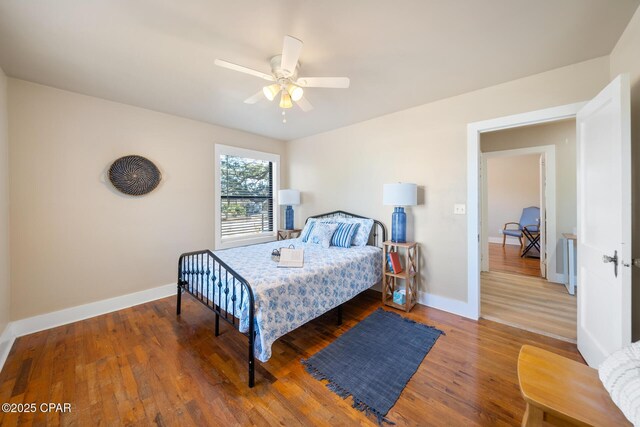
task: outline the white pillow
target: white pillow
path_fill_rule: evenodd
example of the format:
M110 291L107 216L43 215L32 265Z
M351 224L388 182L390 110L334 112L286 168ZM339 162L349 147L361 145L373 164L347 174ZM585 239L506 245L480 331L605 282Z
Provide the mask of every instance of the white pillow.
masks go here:
M332 237L339 225L340 224L334 223L320 222L316 222L311 230L307 243L316 244L320 245L324 248L329 248L331 241Z
M636 426L640 425L640 341L639 341L613 353L602 363L598 369L600 378L605 388L609 393L613 401L628 419Z

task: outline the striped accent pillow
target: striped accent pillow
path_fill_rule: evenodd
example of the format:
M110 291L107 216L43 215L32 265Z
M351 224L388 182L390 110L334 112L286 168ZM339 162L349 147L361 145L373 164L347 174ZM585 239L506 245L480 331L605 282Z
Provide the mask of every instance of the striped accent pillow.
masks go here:
M331 241L331 245L334 246L347 248L351 247L354 238L356 234L358 228L360 224L354 223L349 224L349 223L338 222L338 227L332 237Z
M317 220L314 218L310 218L306 223L301 233L301 238L303 242L307 242Z
M371 230L375 222L371 219L365 218L347 218L342 221L347 223L354 224L359 224L355 235L353 240L352 245L357 246L367 246Z

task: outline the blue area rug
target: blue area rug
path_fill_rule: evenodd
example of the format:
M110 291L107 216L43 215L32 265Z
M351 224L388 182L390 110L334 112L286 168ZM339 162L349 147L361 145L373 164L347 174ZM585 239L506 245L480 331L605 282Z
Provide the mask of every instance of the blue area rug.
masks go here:
M404 388L436 341L443 332L435 328L406 319L395 313L378 309L321 351L302 362L308 372L317 380L328 380L327 387L343 398L353 396L353 407L376 416L379 424L386 422L394 424L385 416L396 402Z

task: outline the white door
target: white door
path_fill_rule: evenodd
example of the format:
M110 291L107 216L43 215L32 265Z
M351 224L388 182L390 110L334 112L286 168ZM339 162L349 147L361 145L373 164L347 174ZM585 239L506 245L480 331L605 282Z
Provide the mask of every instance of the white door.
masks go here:
M540 194L540 266L541 278L547 278L546 269L547 242L546 227L546 161L546 153L541 153L539 162Z
M589 365L596 367L610 354L631 342L631 217L631 167L629 75L620 75L582 109L577 113L577 194L578 216L577 224L578 246L577 254L578 280L578 325L577 329L578 349Z

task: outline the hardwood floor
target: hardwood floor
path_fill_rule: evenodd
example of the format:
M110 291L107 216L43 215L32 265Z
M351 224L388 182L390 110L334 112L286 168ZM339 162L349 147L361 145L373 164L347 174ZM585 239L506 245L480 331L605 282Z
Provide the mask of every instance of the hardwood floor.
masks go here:
M569 295L564 285L549 282L544 279L521 275L491 271L481 273L481 316L486 319L504 323L531 331L558 338L576 342L576 297Z
M495 271L508 272L517 274L521 274L531 276L540 277L540 261L538 258L524 257L520 257L520 246L514 245L507 245L503 246L497 243L489 243L489 271Z
M247 388L246 338L221 322L221 336L214 337L214 315L190 297L184 297L182 316L175 316L175 298L167 298L23 337L16 340L0 376L0 402L26 403L67 402L72 404L71 413L48 413L0 414L0 425L77 425L81 426L130 425L186 426L221 425L312 425L329 426L352 425L375 425L374 421L351 407L351 399L342 400L303 370L300 359L313 355L380 306L380 293L367 291L344 306L344 324L337 326L335 312L331 312L301 327L280 339L273 345L273 357L266 363L257 363L255 389ZM516 367L518 353L522 344L533 344L581 362L574 345L482 319L477 322L417 304L407 317L439 328L445 332L427 356L387 416L399 425L508 426L519 425L525 408L518 386Z

